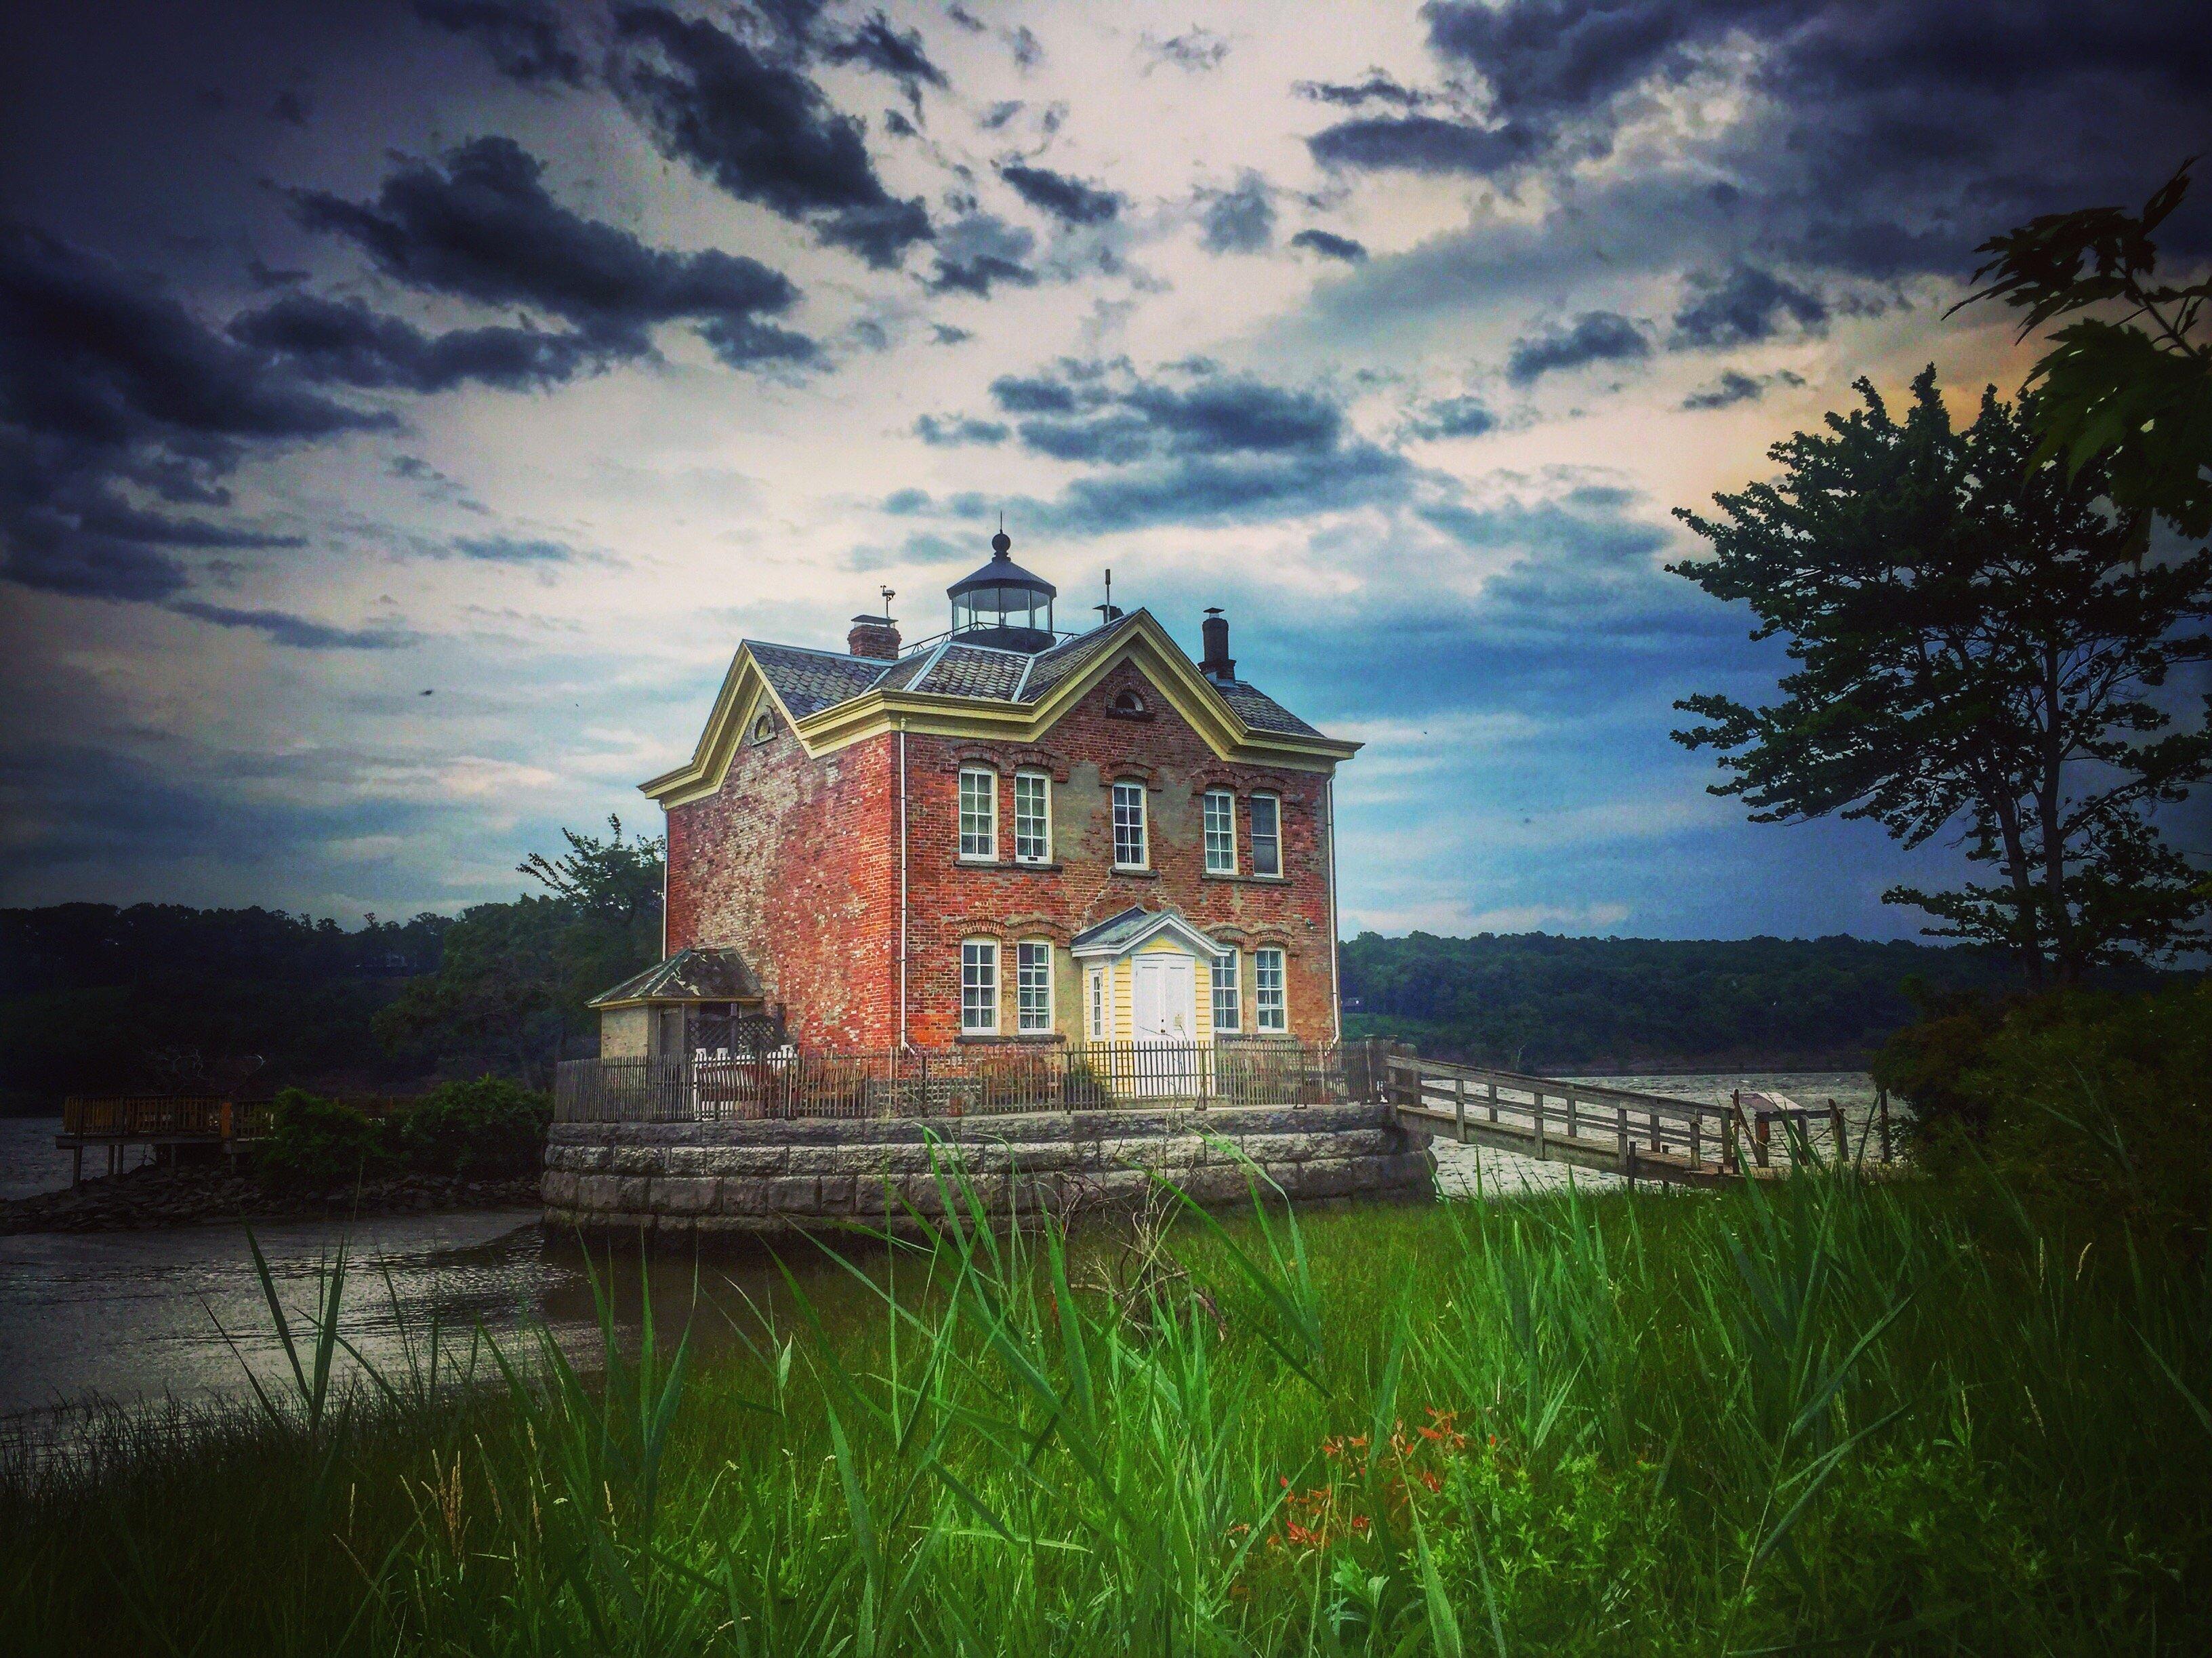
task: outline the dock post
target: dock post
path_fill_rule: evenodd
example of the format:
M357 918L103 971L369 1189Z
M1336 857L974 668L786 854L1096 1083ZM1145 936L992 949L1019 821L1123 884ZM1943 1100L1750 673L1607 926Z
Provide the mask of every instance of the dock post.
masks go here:
M1828 1101L1828 1110L1837 1161L1839 1166L1849 1163L1850 1158L1844 1114L1836 1100L1832 1097Z
M82 1185L83 1148L81 1139L73 1149L72 1189L78 1187Z
M1723 1121L1722 1158L1722 1167L1724 1173L1735 1175L1740 1173L1740 1150L1737 1136L1737 1125L1735 1115L1732 1112Z
M1764 1110L1756 1113L1753 1127L1753 1150L1754 1161L1758 1167L1766 1168L1771 1167L1771 1119Z
M1578 1126L1577 1109L1577 1102L1574 1091L1570 1088L1565 1097L1565 1121L1566 1135L1571 1140L1578 1137Z
M1497 1083L1493 1078L1486 1084L1488 1119L1493 1125L1498 1121L1498 1098Z
M1615 1126L1617 1155L1625 1167L1632 1152L1628 1130L1626 1107L1625 1103L1615 1106Z
M1534 1157L1539 1161L1547 1161L1544 1094L1540 1087L1532 1090Z
M1885 1165L1892 1161L1891 1128L1887 1090L1885 1085L1878 1091L1878 1119L1881 1159Z
M1455 1076L1453 1081L1455 1130L1457 1141L1462 1145L1467 1143L1465 1082L1463 1077Z
M1689 1119L1689 1148L1690 1160L1693 1169L1701 1164L1701 1115L1692 1113Z

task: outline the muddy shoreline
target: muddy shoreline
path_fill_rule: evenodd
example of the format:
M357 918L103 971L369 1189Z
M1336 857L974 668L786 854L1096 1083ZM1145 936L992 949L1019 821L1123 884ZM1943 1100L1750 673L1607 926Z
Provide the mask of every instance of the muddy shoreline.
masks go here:
M486 1179L407 1173L318 1192L284 1187L218 1167L148 1167L84 1182L80 1187L0 1201L0 1235L45 1232L69 1233L139 1231L246 1221L302 1221L538 1207L540 1183L536 1174Z

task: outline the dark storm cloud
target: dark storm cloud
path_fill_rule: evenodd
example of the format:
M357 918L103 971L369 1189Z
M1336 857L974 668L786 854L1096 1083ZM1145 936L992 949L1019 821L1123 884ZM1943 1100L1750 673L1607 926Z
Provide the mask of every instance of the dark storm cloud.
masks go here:
M248 454L394 423L332 401L276 357L210 330L158 288L25 227L0 227L0 539L9 580L52 591L137 600L169 599L189 582L179 550L274 548L299 543L203 515L230 506L227 479Z
M1495 415L1476 398L1462 395L1432 402L1409 429L1412 435L1425 439L1479 437L1495 429L1498 423Z
M1947 5L1869 0L1507 0L1504 5L1443 0L1426 8L1431 47L1449 68L1478 75L1490 96L1483 118L1346 122L1309 140L1317 159L1346 166L1498 174L1554 157L1604 152L1635 88L1680 85L1698 74L1745 73L1756 99L1739 124L1700 138L1765 241L1831 267L1881 277L1929 270L1962 275L1975 242L2032 214L2088 201L2141 198L2161 168L2212 141L2212 41L2190 0L2154 0L2087 9L2054 0L1960 0ZM2212 247L2212 212L2169 227L2176 247ZM1747 69L1721 52L1739 36L1751 41Z
M1425 115L1359 118L1328 128L1306 140L1310 151L1320 164L1374 170L1398 169L1429 174L1467 173L1486 174L1504 171L1535 157L1544 148L1543 136L1517 123L1492 127Z
M1405 86L1383 70L1371 68L1364 80L1353 82L1299 82L1292 88L1297 94L1310 101L1353 108L1373 101L1411 110L1432 101L1432 95Z
M570 44L566 30L551 7L534 0L415 0L414 13L425 23L453 34L473 39L484 47L501 72L523 85L543 86L556 83L579 88L587 82L583 59Z
M1290 245L1305 248L1323 257L1348 263L1357 263L1367 259L1368 249L1358 241L1316 229L1307 229L1290 237Z
M1730 346L1762 341L1776 332L1782 315L1785 313L1809 334L1824 331L1830 314L1826 302L1818 295L1754 267L1739 265L1720 277L1693 276L1691 280L1696 293L1674 316L1673 344L1692 347Z
M1694 390L1684 399L1680 407L1687 411L1711 411L1760 399L1770 386L1777 383L1800 387L1806 383L1802 376L1785 369L1769 375L1754 377L1735 369L1727 369L1711 384Z
M1016 417L1015 436L1031 453L1103 469L1071 482L1053 501L1024 503L1023 510L1040 524L1077 533L1101 533L1169 522L1257 521L1404 499L1415 475L1405 459L1351 435L1339 405L1318 393L1274 385L1251 376L1216 375L1206 364L1183 364L1148 379L1125 364L1066 361L1048 371L994 380L990 392L1000 409Z
M1276 216L1267 181L1258 173L1247 170L1231 190L1205 192L1202 214L1203 243L1207 251L1217 253L1258 252L1268 247L1272 241Z
M1030 231L984 212L970 212L945 227L934 239L935 266L928 284L935 291L961 291L987 297L994 285L1036 286L1039 277L1028 262L1034 252L1036 240Z
M1073 226L1091 226L1109 222L1118 215L1124 200L1118 193L1048 168L1012 162L1000 167L1000 176L1029 204Z
M1580 314L1569 326L1551 328L1514 342L1508 357L1507 376L1512 383L1525 387L1547 373L1577 368L1597 362L1624 362L1649 358L1653 350L1648 337L1628 318L1608 311L1589 311Z
M565 381L584 367L620 354L595 345L591 337L505 326L459 329L430 336L400 320L375 313L360 301L337 301L296 294L233 320L229 332L244 343L286 356L309 378L368 388L393 388L428 394L472 382L514 391Z
M396 628L352 630L332 626L278 610L240 608L189 600L175 600L165 607L171 611L222 626L260 631L276 643L302 649L386 649L403 648L416 643L416 635Z
M296 212L303 225L343 235L364 249L385 273L411 286L493 305L538 308L568 320L581 337L578 349L605 355L635 356L650 349L650 327L662 322L690 320L725 362L801 361L816 354L812 341L762 320L788 309L799 295L786 277L754 260L714 250L681 253L649 247L626 231L575 214L555 203L543 185L543 164L509 139L487 137L450 151L442 165L406 161L386 180L374 203L362 204L318 192L296 196Z
M935 447L955 447L972 445L994 445L1005 442L1011 431L1006 424L962 417L940 418L927 414L918 417L912 430L924 442Z
M614 15L620 53L615 84L662 153L690 166L729 194L811 226L820 241L849 249L878 268L896 265L907 247L933 234L921 202L892 198L878 177L857 121L836 110L811 81L789 64L771 61L721 27L653 7L623 7Z
M895 78L911 88L923 82L945 89L950 82L928 56L918 29L897 30L891 26L882 11L878 11L850 35L824 46L822 55L832 63L857 64Z

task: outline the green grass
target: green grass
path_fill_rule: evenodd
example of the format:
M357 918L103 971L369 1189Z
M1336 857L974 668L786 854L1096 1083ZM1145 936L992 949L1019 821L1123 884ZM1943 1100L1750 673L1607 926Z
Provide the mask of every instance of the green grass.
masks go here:
M949 1225L932 1247L860 1256L851 1274L708 1359L665 1325L616 1338L580 1372L547 1342L496 1354L465 1338L367 1389L333 1389L327 1323L292 1316L293 1390L223 1414L110 1424L71 1456L12 1468L0 1484L0 1625L13 1652L622 1654L1904 1652L2083 1653L2212 1650L2212 1303L2203 1267L2147 1252L2087 1216L2029 1211L1988 1179L1870 1185L1826 1174L1740 1192L1322 1212L1266 1225L1181 1214L1158 1256L1101 1223L1074 1240ZM635 1262L611 1281L635 1299Z

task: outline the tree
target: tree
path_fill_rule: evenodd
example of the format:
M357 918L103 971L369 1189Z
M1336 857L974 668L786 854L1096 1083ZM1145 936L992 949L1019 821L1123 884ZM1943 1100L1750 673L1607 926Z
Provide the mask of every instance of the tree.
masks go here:
M553 895L472 906L445 933L443 958L436 975L416 981L376 1019L377 1033L390 1047L453 1069L488 1067L541 1084L577 1039L592 1033L588 998L642 970L659 957L665 842L624 837L618 820L610 817L608 840L563 828L569 852L557 859L534 853L517 869L552 889Z
M516 870L539 881L586 914L629 927L650 918L657 932L664 892L665 840L639 838L626 843L619 818L611 814L607 821L611 836L605 841L565 828L561 831L571 850L566 856L550 861L543 853L532 853Z
M1899 423L1868 381L1856 382L1866 406L1772 448L1784 476L1717 499L1722 517L1677 515L1714 546L1714 558L1669 566L1721 600L1747 601L1759 620L1753 638L1785 636L1793 661L1777 705L1755 710L1719 694L1692 695L1675 706L1709 722L1674 734L1686 747L1715 748L1729 778L1711 792L1744 798L1755 821L1797 821L1829 814L1876 820L1910 847L1960 824L1968 859L1994 868L1999 879L1936 893L1899 887L1884 900L1920 905L1942 923L1928 932L2004 946L2035 986L2130 953L2161 956L2180 944L2212 897L2157 830L2153 808L2179 801L2212 769L2212 737L2203 722L2182 730L2153 697L2175 665L2212 658L2212 641L2189 626L2212 609L2212 553L2144 566L2135 514L2110 509L2105 464L2093 454L2074 468L2040 460L2029 418L1988 391L1972 426L1956 431L1940 399L1932 366L1913 382L1911 410Z
M2212 529L2212 338L2198 332L2212 281L2179 286L2156 281L2157 250L2152 235L2186 197L2191 159L2149 198L2139 214L2113 205L2044 216L1984 243L1978 251L1992 256L1973 276L1983 286L1960 305L1995 297L2026 312L2021 339L2057 319L2100 307L2118 308L2118 316L2082 317L2059 330L2029 379L2030 417L2042 437L2038 460L2063 456L2070 474L2100 463L2114 503L2134 516L2139 537L2147 535L2151 514L2164 515L2185 537L2203 538Z

